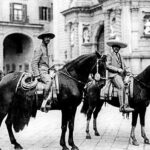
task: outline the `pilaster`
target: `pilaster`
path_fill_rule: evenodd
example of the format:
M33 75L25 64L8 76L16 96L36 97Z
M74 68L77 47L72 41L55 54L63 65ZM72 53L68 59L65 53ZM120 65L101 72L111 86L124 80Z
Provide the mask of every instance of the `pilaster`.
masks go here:
M139 22L138 18L139 8L137 6L133 6L130 8L131 14L131 21L132 19L131 23L132 21L131 27L132 41L131 39L132 43L131 41L132 45L132 49L133 51L137 51L139 46L138 42L139 40L139 31L138 33L139 29L139 25L138 20Z

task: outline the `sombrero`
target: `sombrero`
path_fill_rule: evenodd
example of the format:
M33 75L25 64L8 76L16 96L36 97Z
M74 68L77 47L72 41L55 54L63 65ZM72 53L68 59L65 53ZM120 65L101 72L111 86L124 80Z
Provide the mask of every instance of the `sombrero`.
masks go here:
M107 41L107 45L111 47L114 45L121 46L119 47L123 48L127 47L127 44L117 39L116 40L115 39Z
M45 37L50 37L52 39L56 36L52 33L48 32L43 32L45 33L41 33L38 37L38 39L43 39Z

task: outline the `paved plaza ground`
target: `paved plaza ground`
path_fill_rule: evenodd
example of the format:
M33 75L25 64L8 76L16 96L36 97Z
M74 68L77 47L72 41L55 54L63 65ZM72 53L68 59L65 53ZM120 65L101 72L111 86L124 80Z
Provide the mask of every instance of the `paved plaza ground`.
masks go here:
M143 144L143 140L141 136L139 121L136 129L136 135L139 142L141 146L134 146L129 143L129 138L131 126L131 114L129 119L124 119L118 109L107 104L107 105L102 108L101 112L98 117L97 124L98 122L98 128L100 135L99 137L94 136L94 133L92 127L92 120L90 126L90 132L93 139L89 140L85 139L85 133L86 119L84 115L80 113L81 104L78 108L76 116L75 124L74 139L75 143L79 148L81 150L150 150L150 145ZM60 137L61 131L61 115L60 111L51 111L48 113L43 113L39 111L37 115L36 119L32 119L27 127L21 132L15 134L16 137L19 143L23 146L25 150L60 150L62 149L59 144ZM4 121L0 130L0 147L4 150L13 150L13 146L10 143L8 135L5 124ZM146 129L147 135L150 139L150 107L148 107L146 118ZM68 131L66 136L68 138ZM66 137L66 141L68 141L67 139Z

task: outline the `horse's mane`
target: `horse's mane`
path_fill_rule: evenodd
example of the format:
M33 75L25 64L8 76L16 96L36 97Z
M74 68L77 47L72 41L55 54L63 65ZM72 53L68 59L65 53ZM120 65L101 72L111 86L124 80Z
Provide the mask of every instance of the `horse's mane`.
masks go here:
M88 59L96 55L94 54L96 53L89 53L91 54L86 54L82 55L77 58L76 58L73 60L64 65L63 68L66 68L64 67L68 68L72 67L76 67L81 64L87 60L90 60Z

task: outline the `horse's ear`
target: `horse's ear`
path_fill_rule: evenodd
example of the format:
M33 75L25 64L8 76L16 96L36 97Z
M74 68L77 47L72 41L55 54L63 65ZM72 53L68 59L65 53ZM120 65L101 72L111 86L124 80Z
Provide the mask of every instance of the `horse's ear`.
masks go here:
M96 54L99 59L101 56L99 52L97 51L95 51Z

